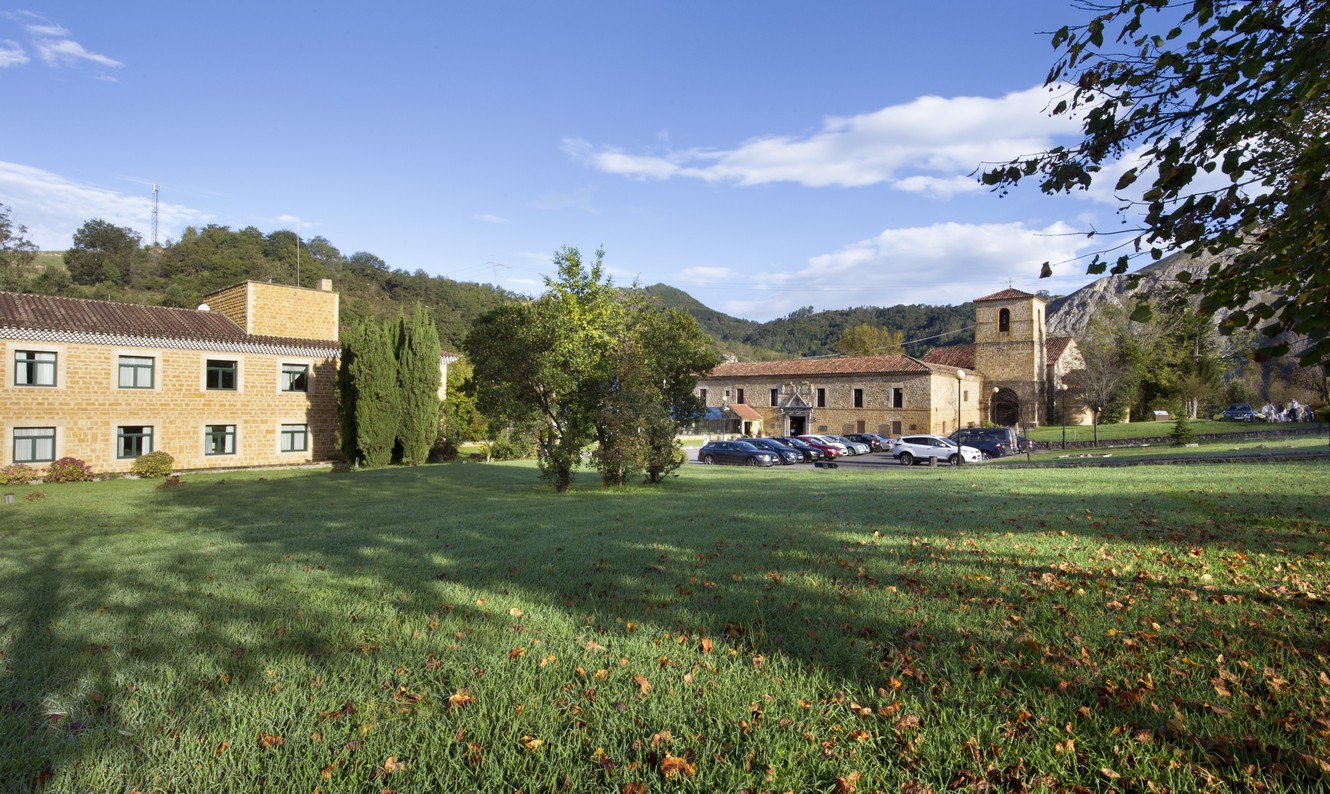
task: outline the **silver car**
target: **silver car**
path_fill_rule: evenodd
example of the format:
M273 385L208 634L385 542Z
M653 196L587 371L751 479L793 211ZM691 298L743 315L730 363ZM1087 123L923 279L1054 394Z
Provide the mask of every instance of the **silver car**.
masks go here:
M871 446L862 442L856 441L840 435L830 435L824 434L823 437L837 442L847 447L852 455L863 455L868 454L872 451Z

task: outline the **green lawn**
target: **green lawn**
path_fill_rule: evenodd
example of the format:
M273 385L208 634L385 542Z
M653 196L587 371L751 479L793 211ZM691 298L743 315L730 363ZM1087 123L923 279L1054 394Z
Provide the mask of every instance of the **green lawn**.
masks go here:
M1190 423L1194 433L1198 435L1213 434L1240 434L1264 431L1302 430L1312 434L1319 433L1324 437L1326 426L1313 423L1263 423L1225 422L1209 420L1195 420ZM1126 440L1153 437L1167 437L1174 427L1174 421L1157 422L1137 422L1117 424L1101 424L1098 429L1099 442ZM1060 443L1063 437L1063 427L1059 425L1048 425L1030 429L1027 435L1041 444L1051 444ZM1066 425L1066 439L1070 442L1088 442L1094 440L1094 428L1089 425Z
M137 480L2 489L18 496L0 518L0 791L351 791L944 791L948 790L1305 791L1330 787L1330 617L1328 463L1302 463L1111 469L1016 469L985 466L900 472L690 466L662 488L604 492L588 474L563 496L540 485L530 464L461 464L345 474L290 472L186 476L180 489Z

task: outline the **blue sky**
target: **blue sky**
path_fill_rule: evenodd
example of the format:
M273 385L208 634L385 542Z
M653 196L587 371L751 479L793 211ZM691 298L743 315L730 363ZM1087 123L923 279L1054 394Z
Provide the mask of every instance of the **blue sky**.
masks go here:
M1093 251L1077 230L1115 227L1115 200L1103 190L1070 197L1042 197L1033 184L1001 199L968 176L977 166L1075 139L1069 121L1049 118L1043 79L1054 57L1046 33L1081 16L1065 1L905 3L683 2L303 3L90 3L84 0L0 8L0 83L7 121L0 127L0 200L43 250L64 250L83 221L99 217L151 237L151 184L160 184L159 239L175 239L189 223L290 230L326 237L345 254L368 250L396 267L535 293L556 249L571 244L588 254L601 244L616 283L670 284L727 313L764 321L807 305L820 309L904 303L956 304L1006 287L1067 293L1089 281L1082 264L1063 265L1053 279L1037 280L1039 265Z

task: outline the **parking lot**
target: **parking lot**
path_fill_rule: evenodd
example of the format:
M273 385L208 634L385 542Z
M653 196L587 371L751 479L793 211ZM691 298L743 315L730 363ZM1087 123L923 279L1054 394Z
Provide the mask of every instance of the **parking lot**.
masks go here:
M862 469L910 471L926 470L930 467L925 463L909 467L900 464L888 453L880 452L857 456L842 456L833 463L839 468L852 469L858 468ZM705 465L697 459L700 445L684 446L684 450L690 465ZM815 469L814 463L803 463L794 465L769 467L775 469L798 470ZM939 467L947 467L946 462L939 462ZM963 464L967 465L984 465L982 464Z

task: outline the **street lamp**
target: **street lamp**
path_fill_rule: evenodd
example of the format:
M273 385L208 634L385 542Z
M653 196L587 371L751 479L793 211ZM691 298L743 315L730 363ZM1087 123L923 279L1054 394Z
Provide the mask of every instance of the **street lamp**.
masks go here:
M956 424L957 444L957 465L963 465L963 441L964 437L961 430L962 385L964 381L966 373L963 369L958 369L954 372L957 379L957 420Z
M1065 408L1066 395L1068 388L1066 384L1060 384L1057 388L1057 407L1061 418L1062 430L1062 449L1066 450L1066 406Z

